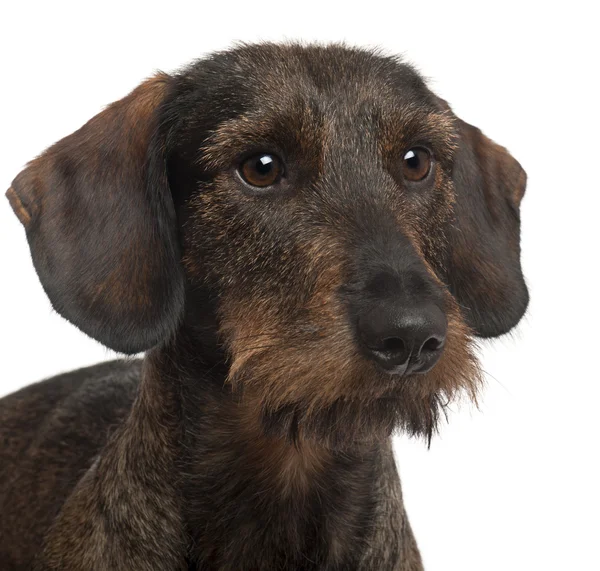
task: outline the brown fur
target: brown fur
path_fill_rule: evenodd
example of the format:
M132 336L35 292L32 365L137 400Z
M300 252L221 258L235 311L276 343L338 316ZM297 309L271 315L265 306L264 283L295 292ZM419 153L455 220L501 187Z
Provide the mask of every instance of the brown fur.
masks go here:
M26 229L37 273L56 310L90 336L123 353L148 351L142 362L116 362L56 377L0 400L0 555L7 570L58 570L319 571L421 571L421 559L404 508L390 437L396 429L431 439L449 403L463 397L475 402L482 383L474 353L474 336L496 336L508 331L522 316L528 300L519 264L519 204L525 189L525 173L508 152L456 117L411 68L395 58L336 45L326 47L262 44L216 54L174 75L158 74L31 162L13 183L7 198ZM384 369L358 331L362 317L384 308L399 314L433 306L448 327L432 368L405 373ZM238 170L247 158L263 151L279 156L286 173L272 188L258 189L244 183ZM413 146L426 146L432 158L432 174L414 185L403 177L403 156Z

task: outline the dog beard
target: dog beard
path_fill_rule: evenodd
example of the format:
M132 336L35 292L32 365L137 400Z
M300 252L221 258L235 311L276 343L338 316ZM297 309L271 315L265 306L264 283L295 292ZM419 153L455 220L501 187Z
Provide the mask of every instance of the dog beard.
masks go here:
M250 394L259 407L263 426L267 434L284 438L295 443L304 440L315 441L324 446L337 449L380 441L390 437L395 432L400 431L411 436L425 438L429 444L432 436L437 433L442 419L447 419L448 405L465 398L476 403L481 380L481 373L476 358L469 352L459 358L460 367L453 367L452 352L427 374L402 377L381 373L368 362L354 368L354 376L345 380L338 371L335 380L336 392L323 377L324 368L315 363L313 371L322 371L318 377L308 378L306 370L301 376L296 368L294 382L277 391L276 386L265 382L265 377L261 375L260 356L256 356L238 370L233 385L241 391L241 395ZM282 367L280 380L285 377Z
M386 374L357 351L348 320L343 319L340 311L330 313L319 328L300 327L286 328L279 322L275 328L269 327L276 319L264 319L267 312L229 321L227 346L230 354L229 384L243 396L251 400L259 412L266 432L292 440L309 439L336 448L388 438L395 431L402 431L412 436L423 437L429 441L436 432L449 404L465 396L476 403L481 381L481 372L473 350L472 337L457 308L452 307L447 311L448 331L444 350L436 366L425 374L403 376ZM235 331L240 323L253 324L252 331Z
M340 449L371 444L385 440L398 431L413 437L424 438L429 446L433 435L438 432L442 418L447 420L447 410L450 403L457 401L457 394L450 398L446 393L432 393L428 397L416 396L409 385L420 382L418 378L406 378L402 387L385 396L371 400L358 400L340 399L329 405L309 411L300 404L289 404L273 410L265 408L262 413L263 428L268 435L284 438L296 445L303 440L311 441L332 449Z

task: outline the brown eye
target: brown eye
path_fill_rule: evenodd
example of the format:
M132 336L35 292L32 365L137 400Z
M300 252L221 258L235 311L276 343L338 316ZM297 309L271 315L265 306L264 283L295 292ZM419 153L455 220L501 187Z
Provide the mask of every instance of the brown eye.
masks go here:
M239 171L242 178L246 183L252 186L261 188L270 186L277 183L283 175L283 165L280 159L274 155L262 153L247 158L241 165Z
M423 180L430 173L432 159L431 155L427 149L420 147L416 147L407 151L403 158L402 169L404 178L409 181L415 182Z

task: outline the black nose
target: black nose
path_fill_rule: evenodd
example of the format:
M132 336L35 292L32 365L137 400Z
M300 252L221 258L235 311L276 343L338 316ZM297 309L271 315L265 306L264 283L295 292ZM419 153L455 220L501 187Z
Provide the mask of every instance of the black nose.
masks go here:
M390 374L402 374L425 373L435 365L443 351L447 329L447 320L442 310L436 305L432 303L406 307L405 304L388 304L378 305L358 317L358 337L365 354Z

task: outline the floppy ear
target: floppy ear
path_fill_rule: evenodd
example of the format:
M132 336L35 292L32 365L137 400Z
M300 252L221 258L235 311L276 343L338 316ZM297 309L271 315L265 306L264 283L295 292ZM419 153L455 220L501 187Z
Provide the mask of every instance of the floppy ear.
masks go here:
M476 128L458 119L459 139L453 174L456 197L454 208L455 216L448 233L449 243L449 254L446 277L452 292L464 309L465 317L476 334L482 337L493 337L507 332L518 323L525 312L529 299L520 264L520 223L519 206L525 191L526 174L519 164L506 150L489 139Z
M171 335L179 320L184 302L184 286L181 269L174 208L167 181L163 143L158 133L159 109L167 93L170 77L160 74L144 82L126 97L112 104L74 133L58 142L33 161L16 177L7 193L10 203L26 230L33 262L41 282L55 310L84 332L115 351L134 353L148 349Z

